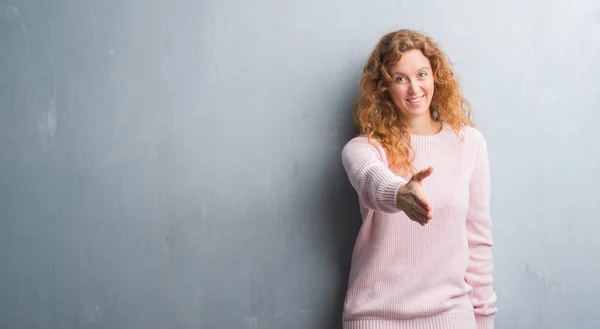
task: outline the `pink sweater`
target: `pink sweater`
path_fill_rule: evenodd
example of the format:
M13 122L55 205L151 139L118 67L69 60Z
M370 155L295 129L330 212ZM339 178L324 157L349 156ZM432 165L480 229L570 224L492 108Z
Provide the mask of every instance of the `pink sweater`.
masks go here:
M342 161L351 183L358 193L363 222L355 246L343 315L344 329L494 329L496 309L496 295L492 287L493 277L491 222L490 213L490 173L485 139L478 130L468 127L462 129L463 140L447 124L438 134L429 136L411 135L411 142L416 153L415 166L418 171L432 165L433 173L422 181L422 188L432 207L432 220L423 227L412 221L395 207L396 190L407 181L388 169L385 151L379 144L370 145L365 137L356 137L346 144L342 152Z

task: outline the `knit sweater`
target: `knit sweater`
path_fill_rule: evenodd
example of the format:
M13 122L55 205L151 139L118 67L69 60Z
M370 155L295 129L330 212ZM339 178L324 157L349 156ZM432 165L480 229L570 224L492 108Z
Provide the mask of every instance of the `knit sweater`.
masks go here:
M441 131L434 135L411 135L411 144L415 152L414 166L418 170L433 166L433 173L421 182L422 190L432 209L432 219L424 227L410 219L396 207L396 191L408 181L389 170L385 149L372 140L370 144L366 137L358 136L349 141L342 150L342 162L351 184L357 192L363 221L354 248L348 288L344 305L343 320L345 329L494 329L496 311L496 295L492 287L493 279L492 244L490 206L490 174L486 142L482 134L473 127L464 127L458 135L448 125L444 125Z

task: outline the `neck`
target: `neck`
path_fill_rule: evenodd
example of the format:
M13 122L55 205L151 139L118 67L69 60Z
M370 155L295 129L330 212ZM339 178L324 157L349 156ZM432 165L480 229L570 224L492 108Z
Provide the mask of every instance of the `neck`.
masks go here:
M410 134L419 135L433 135L438 133L442 128L442 123L438 121L433 120L429 115L417 118L413 118L409 120L404 120L404 124L405 124Z

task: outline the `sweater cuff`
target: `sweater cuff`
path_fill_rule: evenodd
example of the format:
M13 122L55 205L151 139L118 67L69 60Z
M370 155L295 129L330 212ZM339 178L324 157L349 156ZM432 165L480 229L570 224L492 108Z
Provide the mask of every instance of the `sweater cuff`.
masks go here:
M476 325L477 329L494 329L495 325L495 314L490 314L492 315L475 315L476 321Z
M401 179L391 181L389 184L386 184L382 191L381 196L381 200L383 205L390 210L394 211L398 211L397 202L397 195L398 189L407 182Z

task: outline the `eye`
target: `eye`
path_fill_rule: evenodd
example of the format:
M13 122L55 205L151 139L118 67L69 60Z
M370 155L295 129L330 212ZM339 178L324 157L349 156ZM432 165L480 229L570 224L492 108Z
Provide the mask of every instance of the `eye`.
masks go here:
M403 77L398 77L397 79L396 77L396 82L399 83L401 83L405 81L405 78Z
M419 72L419 77L423 77L427 76L427 73L425 72L421 72L420 74Z

